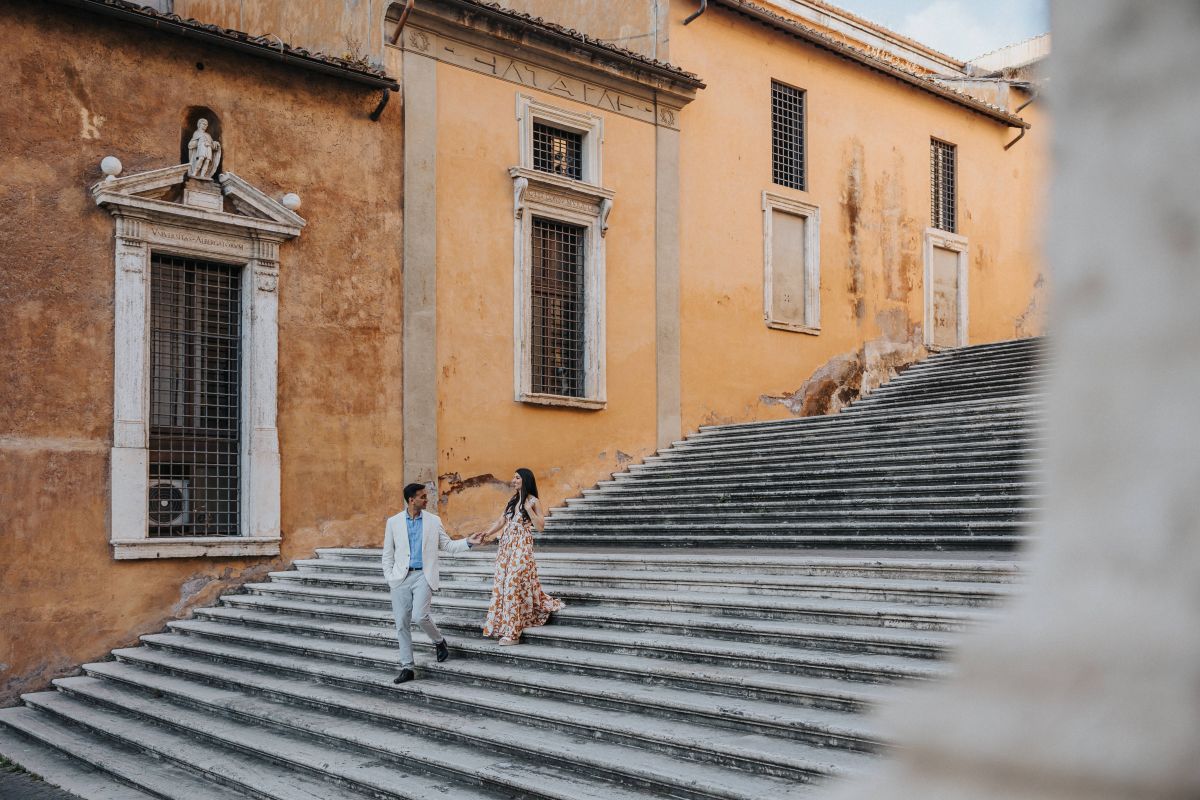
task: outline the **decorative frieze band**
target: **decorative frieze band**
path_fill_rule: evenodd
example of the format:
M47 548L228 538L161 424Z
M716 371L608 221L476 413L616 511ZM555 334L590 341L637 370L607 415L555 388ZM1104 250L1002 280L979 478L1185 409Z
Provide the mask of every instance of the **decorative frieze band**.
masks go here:
M404 43L406 48L446 63L571 100L599 109L612 112L653 124L677 128L678 109L669 108L654 100L577 78L544 66L485 49L435 32L410 27L405 30Z

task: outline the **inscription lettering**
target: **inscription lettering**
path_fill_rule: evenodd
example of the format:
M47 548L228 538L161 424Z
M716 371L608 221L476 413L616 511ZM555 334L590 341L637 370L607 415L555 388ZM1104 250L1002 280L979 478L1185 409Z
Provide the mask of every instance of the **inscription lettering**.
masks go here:
M431 49L441 61L480 73L494 76L509 82L577 100L589 105L652 123L658 118L654 105L644 98L603 87L517 59L493 53L471 45L451 40L444 43L439 36L438 46Z
M234 239L228 239L211 236L202 233L170 228L163 228L155 226L150 228L150 237L157 239L191 245L238 252L247 252L247 243Z

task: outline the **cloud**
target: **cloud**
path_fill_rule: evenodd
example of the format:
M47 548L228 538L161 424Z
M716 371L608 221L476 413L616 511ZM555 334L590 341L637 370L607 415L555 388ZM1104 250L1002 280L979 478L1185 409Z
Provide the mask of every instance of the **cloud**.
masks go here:
M996 48L996 31L984 25L978 14L978 8L971 12L958 0L935 0L922 9L906 16L900 28L900 33L938 50L962 58L972 58Z

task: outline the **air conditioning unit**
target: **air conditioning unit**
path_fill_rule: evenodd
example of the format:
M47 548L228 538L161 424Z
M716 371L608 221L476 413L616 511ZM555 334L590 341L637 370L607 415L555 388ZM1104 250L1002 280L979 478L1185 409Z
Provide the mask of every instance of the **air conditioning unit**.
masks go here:
M149 518L151 527L168 527L186 525L190 518L190 507L189 484L187 480L179 479L151 479L149 486Z

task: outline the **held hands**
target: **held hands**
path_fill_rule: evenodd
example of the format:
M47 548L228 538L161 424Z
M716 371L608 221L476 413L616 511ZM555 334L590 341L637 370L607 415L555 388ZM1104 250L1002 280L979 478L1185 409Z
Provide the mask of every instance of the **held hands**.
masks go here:
M484 532L480 531L467 536L467 540L472 547L478 546L484 543Z

